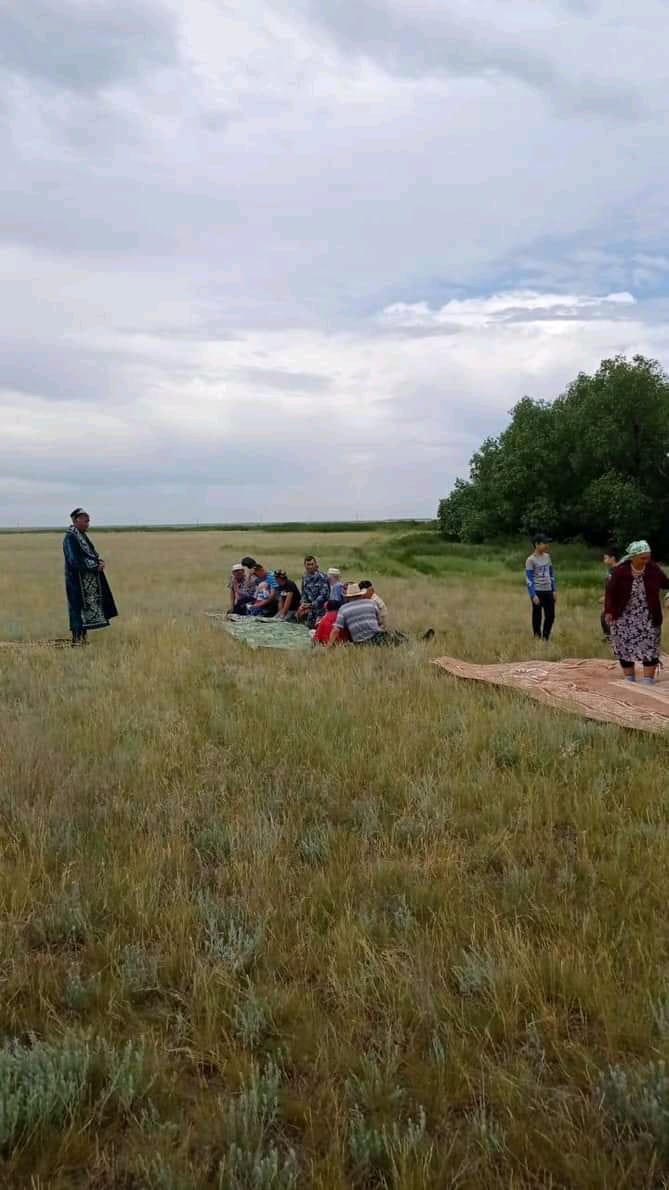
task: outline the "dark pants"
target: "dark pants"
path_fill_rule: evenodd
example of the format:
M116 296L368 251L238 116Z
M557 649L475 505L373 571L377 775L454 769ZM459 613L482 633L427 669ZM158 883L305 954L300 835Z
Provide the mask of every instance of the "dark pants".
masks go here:
M549 640L555 617L555 603L553 591L537 591L538 604L532 603L532 625L534 636L538 638L542 637L545 641Z
M87 635L82 616L83 609L81 589L77 576L66 575L66 590L71 634L73 643L85 640Z
M384 646L396 646L406 643L408 637L403 633L396 631L389 631L385 630L377 633L369 639L361 643L365 645Z
M643 659L642 664L646 668L656 668L659 664L659 658ZM623 669L635 669L635 661L620 660L620 664Z

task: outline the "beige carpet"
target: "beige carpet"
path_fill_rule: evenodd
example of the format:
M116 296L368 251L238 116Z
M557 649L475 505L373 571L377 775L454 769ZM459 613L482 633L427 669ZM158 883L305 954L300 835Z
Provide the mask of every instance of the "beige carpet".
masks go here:
M543 703L593 719L649 732L669 733L669 658L665 656L659 682L653 688L622 681L620 667L614 661L594 659L567 659L556 662L536 660L503 664L479 665L448 657L437 658L433 663L455 676L516 689Z

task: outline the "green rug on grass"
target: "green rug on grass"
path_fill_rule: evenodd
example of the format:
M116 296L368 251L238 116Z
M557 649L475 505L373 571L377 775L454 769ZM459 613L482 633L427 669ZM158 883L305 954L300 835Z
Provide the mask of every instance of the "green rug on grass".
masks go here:
M220 624L229 635L253 649L266 648L300 651L306 651L312 648L311 636L308 629L302 625L273 620L265 620L254 617L243 617L233 620L227 619L224 613L206 612L207 617Z

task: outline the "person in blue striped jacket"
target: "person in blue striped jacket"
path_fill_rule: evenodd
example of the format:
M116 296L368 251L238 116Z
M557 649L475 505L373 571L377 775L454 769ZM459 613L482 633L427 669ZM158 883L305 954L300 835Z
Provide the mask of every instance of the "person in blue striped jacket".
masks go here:
M535 638L549 640L555 619L556 587L556 578L548 548L550 539L547 535L536 533L533 539L534 551L526 560L525 572L528 591L532 606L532 627Z

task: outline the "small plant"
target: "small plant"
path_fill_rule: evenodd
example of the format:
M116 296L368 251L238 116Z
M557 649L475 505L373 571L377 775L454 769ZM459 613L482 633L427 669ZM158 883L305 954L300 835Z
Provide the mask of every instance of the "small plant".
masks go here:
M63 991L63 999L66 1006L71 1012L82 1013L86 1010L99 994L100 986L100 978L99 973L83 981L79 966L72 966L67 974Z
M355 799L351 808L352 820L358 833L365 839L369 841L377 837L381 832L381 823L377 799L370 797Z
M292 1149L282 1154L273 1138L278 1118L278 1098L281 1079L280 1071L274 1062L270 1061L261 1069L254 1065L247 1083L236 1097L222 1104L223 1112L222 1130L225 1153L219 1167L218 1186L220 1190L290 1190L296 1185L298 1172L296 1159Z
M513 769L518 767L522 762L522 754L517 741L514 737L504 734L499 734L491 741L491 756L496 767L502 769Z
M78 884L74 884L32 921L32 932L38 945L73 945L83 943L92 930L88 912L82 901Z
M253 1049L266 1034L269 1028L271 1020L271 1010L266 1000L258 996L254 988L250 984L248 992L241 1004L236 1005L233 1018L233 1025L236 1036L246 1046Z
M146 1092L144 1045L129 1042L120 1051L102 1039L93 1043L79 1037L69 1037L58 1043L50 1044L34 1039L30 1045L13 1042L5 1043L0 1049L0 1149L8 1154L44 1129L65 1127L84 1111L99 1118L109 1106L126 1111Z
M652 1017L657 1033L662 1040L669 1040L669 994L665 993L651 1001L651 1011Z
M31 1135L48 1127L59 1128L72 1120L85 1098L89 1081L91 1057L88 1044L72 1040L59 1046L36 1043L32 1046L21 1045L17 1042L5 1044L0 1051L0 1149L7 1154Z
M508 869L504 877L504 892L509 901L513 905L517 905L526 901L532 889L532 877L530 872L518 865L514 865Z
M219 1168L218 1186L219 1190L292 1190L297 1185L298 1167L295 1155L292 1149L282 1155L274 1145L263 1153L252 1154L233 1144Z
M497 965L493 956L487 950L480 950L475 947L469 947L462 952L461 962L452 968L454 978L461 994L466 996L483 994L494 985L497 975Z
M446 1066L448 1058L448 1049L446 1040L437 1029L432 1036L430 1044L430 1052L431 1058L435 1065L442 1067Z
M145 1071L145 1051L143 1042L128 1041L121 1049L115 1047L105 1040L101 1040L97 1044L94 1056L104 1078L104 1085L100 1100L101 1107L110 1103L120 1106L123 1111L128 1111L136 1101L143 1097L148 1087Z
M315 866L325 863L329 856L331 847L331 831L327 824L316 824L306 829L298 845L298 853L304 862Z
M599 1105L620 1132L647 1136L664 1158L669 1157L669 1076L665 1061L656 1061L631 1071L619 1065L611 1067L601 1075L597 1089Z
M191 1190L192 1182L184 1182L181 1173L177 1174L167 1163L163 1155L157 1152L151 1159L141 1158L139 1164L142 1180L141 1184L144 1190Z
M146 1106L142 1109L137 1118L138 1125L145 1134L152 1137L163 1136L173 1139L179 1136L179 1124L171 1120L166 1120L161 1117L157 1107L153 1102L147 1101Z
M360 1107L356 1105L350 1113L348 1135L348 1152L356 1184L366 1185L377 1181L386 1186L390 1177L391 1184L400 1188L408 1167L422 1155L424 1165L429 1163L433 1150L426 1133L426 1116L423 1108L419 1107L415 1118L410 1118L402 1123L395 1121L390 1125L375 1127L367 1121Z
M478 1146L487 1156L495 1156L501 1153L506 1146L506 1134L500 1123L490 1114L484 1101L469 1116L470 1123Z
M158 967L158 961L156 957L147 953L139 944L134 943L124 946L122 950L119 971L125 992L131 1001L139 1002L158 989L159 984Z
M395 899L391 912L391 919L395 930L401 933L406 933L416 926L417 920L408 902L405 894L400 894Z
M538 1028L534 1020L529 1020L526 1026L525 1042L521 1048L521 1051L538 1073L542 1072L546 1065L546 1051Z
M213 820L199 829L193 836L193 845L203 862L211 864L220 864L231 857L233 846L232 835L228 824L220 820Z
M351 1103L356 1107L362 1108L368 1113L384 1110L394 1113L403 1105L407 1092L397 1083L397 1054L389 1049L383 1059L373 1055L364 1055L361 1060L359 1072L351 1075L346 1082L347 1095Z
M200 908L203 921L205 948L211 960L225 964L235 973L247 971L253 964L264 940L265 928L264 920L252 925L229 906L221 906L205 893L200 899Z

